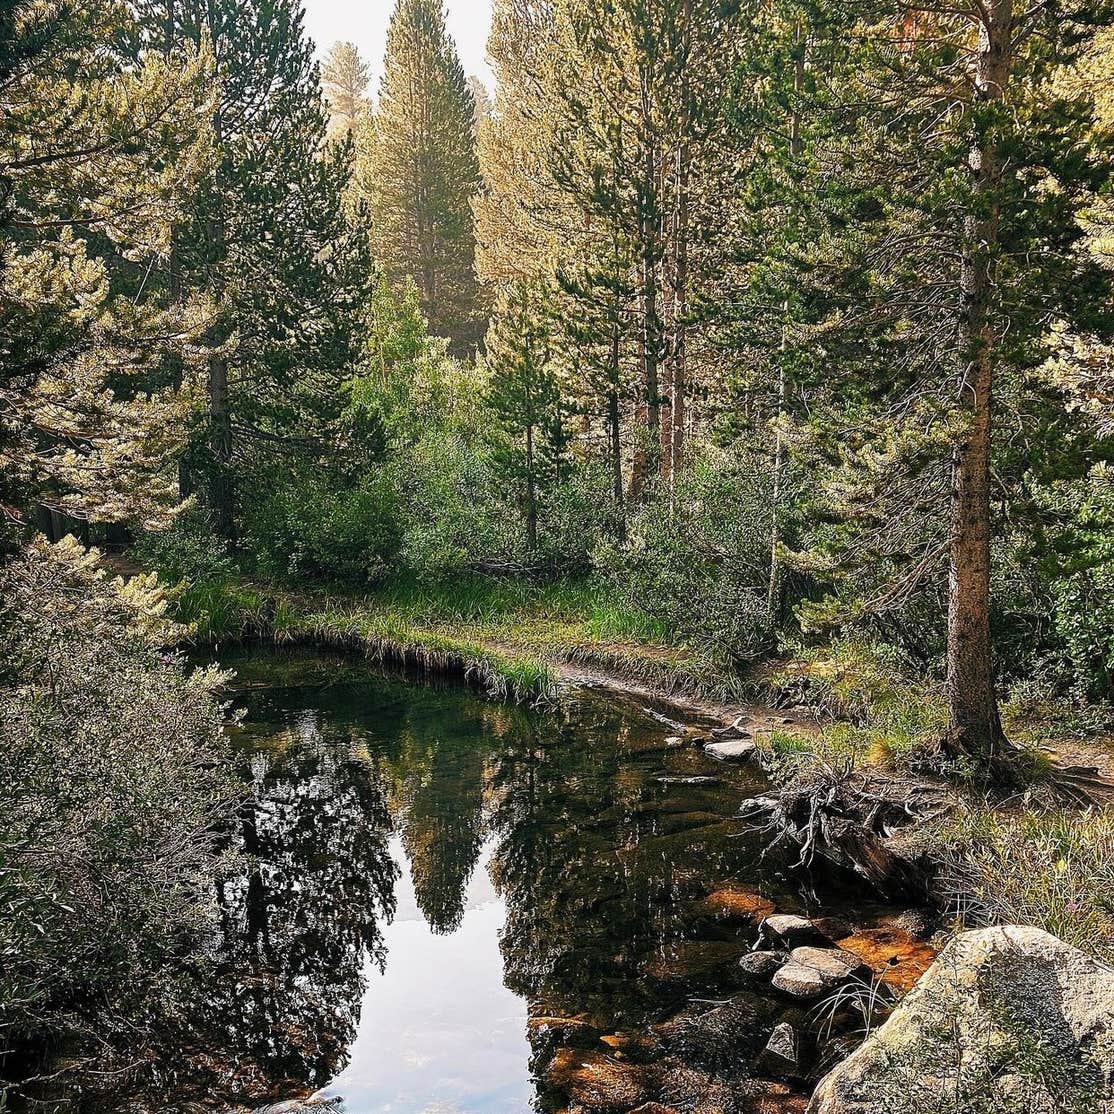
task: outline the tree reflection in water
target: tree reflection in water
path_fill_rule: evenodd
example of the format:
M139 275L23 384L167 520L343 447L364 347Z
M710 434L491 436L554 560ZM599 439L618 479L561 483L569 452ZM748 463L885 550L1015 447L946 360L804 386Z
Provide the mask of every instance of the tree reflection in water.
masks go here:
M267 1101L307 1095L338 1076L358 1032L389 1034L395 1058L423 1065L394 1072L391 1087L428 1087L442 1108L475 1112L521 1110L521 1095L536 1089L538 1110L569 1107L579 1067L622 1066L624 1094L706 1111L748 1109L730 1096L744 1095L778 1004L741 982L737 959L754 941L754 921L708 910L708 895L735 887L792 908L758 855L758 837L736 818L739 801L760 786L748 768L714 766L697 747L668 747L662 725L610 697L584 693L538 714L480 701L461 689L412 686L377 676L344 659L271 653L227 662L241 673L243 777L249 794L219 876L220 932L204 963L194 956L196 1003L177 1012L180 1050L160 1111L250 1109ZM406 857L416 910L389 931L434 965L451 953L457 966L438 981L427 968L390 983L376 972L414 968L384 954L384 929L394 915L397 870L388 838ZM364 1040L339 1086L350 1114L386 1109L376 1041ZM463 1001L443 1009L455 981L478 1000L504 985L526 1003L528 1050L518 1020L496 1033ZM482 915L468 921L468 884L484 847L490 879L504 908L496 909L488 888ZM459 949L482 923L486 942L483 963ZM496 1096L490 1081L516 1062L521 1076ZM391 1110L435 1108L416 1094ZM434 1015L455 1029L430 1030Z

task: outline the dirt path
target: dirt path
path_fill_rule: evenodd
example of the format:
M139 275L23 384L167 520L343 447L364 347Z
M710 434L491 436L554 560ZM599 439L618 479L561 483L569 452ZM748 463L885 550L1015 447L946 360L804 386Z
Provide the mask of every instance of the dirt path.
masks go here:
M734 725L754 735L768 733L775 730L787 730L812 733L820 727L811 713L801 709L780 710L763 705L718 701L698 696L668 691L662 687L644 683L626 676L578 664L557 663L552 666L563 687L586 687L603 690L638 704L651 715L670 726L706 726L725 727Z

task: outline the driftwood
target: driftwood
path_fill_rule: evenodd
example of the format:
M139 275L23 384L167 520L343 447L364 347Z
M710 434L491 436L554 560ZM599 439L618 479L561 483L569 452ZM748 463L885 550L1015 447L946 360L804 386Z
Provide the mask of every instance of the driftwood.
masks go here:
M886 899L923 901L929 892L928 870L895 849L887 840L893 834L939 816L950 807L939 792L927 786L877 778L823 764L804 782L787 786L775 797L756 797L743 804L744 815L765 815L767 830L774 834L766 851L787 844L799 852L790 869L810 869L817 858L859 875Z

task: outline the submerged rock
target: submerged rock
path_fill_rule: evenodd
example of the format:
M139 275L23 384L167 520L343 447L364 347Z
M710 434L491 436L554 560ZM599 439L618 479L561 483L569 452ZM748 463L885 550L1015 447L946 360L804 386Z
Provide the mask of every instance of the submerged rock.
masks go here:
M964 933L953 940L881 1028L822 1080L809 1107L810 1114L936 1114L958 1110L991 1109L1000 1114L1058 1114L1062 1111L1110 1112L1114 1093L1114 970L1037 928L1009 926Z
M738 959L745 946L742 942L693 940L673 942L648 960L644 970L647 977L665 982L714 980L737 966Z
M655 1027L656 1032L669 1051L681 1056L686 1063L713 1069L729 1067L749 1058L763 1046L763 1019L750 995L736 995L724 1003L710 1008L705 1004L691 1004L671 1019Z
M882 982L896 990L905 991L911 989L935 959L937 951L932 945L920 940L901 928L888 926L866 930L839 940L839 947L857 955L879 976Z
M647 1069L626 1061L618 1061L604 1053L567 1049L559 1049L546 1073L546 1082L555 1089L568 1096L571 1101L592 1111L605 1112L625 1112L645 1103L651 1099L650 1073Z
M784 961L783 956L773 951L755 951L743 956L739 961L740 968L747 974L757 978L768 978L781 967Z
M774 912L775 906L773 902L751 889L745 887L728 885L715 890L696 905L694 911L700 915L714 917L718 919L748 921L761 921Z

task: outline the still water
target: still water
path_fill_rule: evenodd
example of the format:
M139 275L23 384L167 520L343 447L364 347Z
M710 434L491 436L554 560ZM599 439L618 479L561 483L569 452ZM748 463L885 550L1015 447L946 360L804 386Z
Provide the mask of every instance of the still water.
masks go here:
M314 1095L345 1114L502 1114L569 1109L628 1110L664 1096L684 1109L750 1109L722 1096L767 1093L758 1052L785 1005L740 988L738 958L753 945L757 920L770 910L802 911L802 900L761 856L762 837L738 820L739 801L763 787L753 769L716 763L637 703L590 692L575 694L549 710L531 712L481 700L459 687L419 685L378 675L348 658L271 651L221 659L237 672L233 702L245 712L233 738L248 800L228 843L232 863L219 880L220 929L205 970L206 1034L202 1049L184 1049L176 1083L197 1109L231 1111Z

